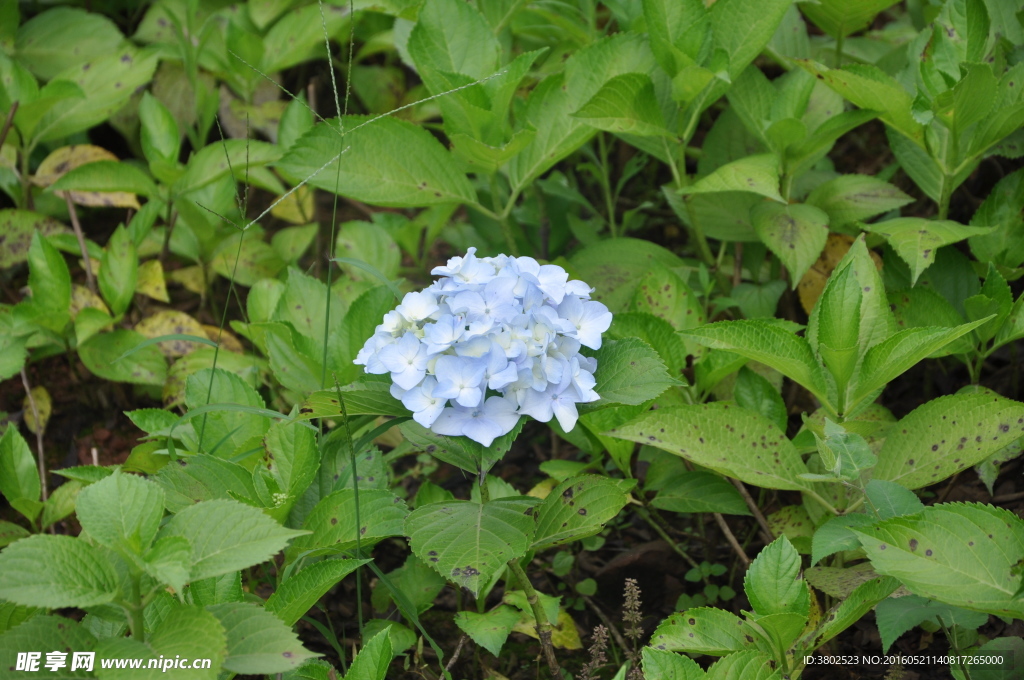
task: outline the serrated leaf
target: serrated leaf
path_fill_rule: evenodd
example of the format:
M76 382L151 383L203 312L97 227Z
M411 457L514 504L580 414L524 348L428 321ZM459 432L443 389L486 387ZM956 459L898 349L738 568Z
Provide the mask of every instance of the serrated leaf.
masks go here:
M307 517L303 526L309 533L294 540L288 551L289 562L306 550L329 547L336 552L355 548L358 543L364 547L368 547L385 538L402 535L403 523L406 519L407 509L404 503L390 491L377 489L361 489L358 494L359 501L358 516L361 526L356 524L356 492L350 488L344 488L333 492L321 499Z
M705 322L705 312L696 295L681 277L668 268L655 266L650 268L640 279L633 296L632 309L655 316L669 322L674 329L683 330L696 327Z
M806 580L815 588L835 598L842 599L847 597L860 586L878 576L870 563L863 562L850 567L835 567L817 566L807 569L804 574Z
M750 511L742 497L733 485L718 475L703 471L686 471L670 478L651 501L653 507L674 512L687 513L713 512L737 515L749 515Z
M164 494L159 485L140 477L116 471L104 479L89 485L78 494L76 514L84 529L93 540L110 549L141 557L148 549L159 529L164 512Z
M726 0L716 3L709 8L709 15L715 46L728 54L728 72L735 79L761 52L775 32L785 13L792 3L791 0Z
M807 197L805 203L818 207L828 215L831 228L835 230L846 225L897 209L912 202L912 198L893 185L872 176L852 174L844 174L817 186Z
M871 528L855 529L876 571L899 579L914 594L967 609L1019 618L1024 612L1024 604L1016 597L1022 581L1017 565L1024 557L1024 523L1013 512L975 503L958 503L929 507L915 515L891 518Z
M346 576L369 560L337 559L329 559L314 563L283 581L267 601L265 606L266 610L274 614L289 626L293 625L315 605L317 601Z
M866 514L855 513L833 517L816 529L812 541L811 565L816 564L826 557L841 551L855 550L860 548L860 543L856 535L851 531L851 527L861 527L873 524L875 520Z
M830 36L834 38L845 37L868 27L876 15L894 5L899 0L820 0L817 4L813 5L802 4L801 8L804 14L817 26Z
M936 602L914 595L907 595L899 598L891 597L879 602L875 609L875 618L883 645L883 654L887 654L893 644L902 634L926 621L949 628L956 625L969 629L977 629L988 621L988 615Z
M738 371L733 391L733 397L738 405L749 410L759 413L775 424L780 430L785 431L788 424L788 410L777 387L769 380L748 367L744 366Z
M186 170L173 185L174 193L180 195L196 192L217 182L236 172L241 179L245 177L245 172L278 161L281 157L281 149L275 145L250 139L227 139L204 147L195 153L189 161Z
M506 639L520 617L520 613L515 609L505 604L495 609L485 613L480 614L468 611L461 611L456 613L455 624L475 642L486 649L494 655L499 656Z
M485 447L467 437L439 435L413 421L402 422L401 429L404 437L418 449L446 462L473 473L487 472L509 449L521 430L525 419L521 417L516 426L508 433L494 440L490 446Z
M69 650L79 651L92 650L97 640L85 626L73 620L54 615L34 615L0 635L0 649L4 650L4 678L32 678L33 674L15 671L16 663L16 652L40 652L40 674L45 673L50 674L45 668L46 654L57 650ZM69 671L70 662L67 668L61 669L60 678L86 678L93 675L79 668L74 674Z
M166 507L171 513L178 512L195 503L218 499L243 498L254 499L256 495L250 471L238 464L206 454L198 454L181 457L177 460L162 467L152 479L164 489Z
M146 572L156 580L169 586L177 593L181 594L188 579L192 560L192 549L188 540L179 536L167 536L157 541L145 555L142 565Z
M865 496L880 519L885 520L893 517L914 514L926 507L912 491L897 483L873 478L865 487Z
M0 555L0 570L5 576L0 582L0 598L19 604L51 608L83 607L111 602L117 594L119 578L106 554L82 540L61 535L37 534L10 544Z
M675 406L649 412L605 434L666 450L712 470L764 488L799 490L807 488L798 475L807 473L807 469L793 445L778 428L763 416L722 402L708 404Z
M329 191L336 191L342 195L375 205L398 207L417 207L451 202L474 203L474 194L468 180L452 161L450 153L424 129L407 122L386 116L370 123L368 117L350 116L344 119L345 137L339 135L337 119L331 119L304 134L275 166L294 176L311 178L308 184Z
M160 536L182 536L191 542L193 562L189 580L204 579L258 564L284 548L288 541L304 533L282 527L256 508L231 500L211 500L192 505L181 510L170 519L160 532Z
M353 660L348 672L345 676L345 680L384 680L388 668L393 657L393 653L389 630L385 629L378 633L366 643Z
M747 650L728 655L710 666L708 670L707 680L779 680L784 677L780 668L772 669L774 661L771 654L751 650Z
M803 204L783 205L772 203L760 203L751 212L751 221L759 237L787 268L794 288L809 268L818 258L827 241L829 217L826 213L812 205Z
M0 441L0 492L12 506L17 505L22 513L28 512L27 518L33 522L41 509L41 505L33 510L33 504L39 504L41 489L39 473L35 458L16 426L8 424Z
M526 497L512 497L493 500L484 504L467 501L454 501L424 505L413 511L406 520L405 527L414 554L446 578L476 594L511 560L521 556L528 550L534 529L533 507L538 499Z
M572 115L593 127L615 133L648 136L672 137L671 133L666 129L664 118L655 95L654 85L649 76L641 73L627 73L610 78L593 97Z
M537 526L531 549L538 550L580 539L598 533L608 521L615 517L629 499L622 483L599 475L579 475L565 480L549 493L545 500L536 508Z
M804 649L816 649L839 634L858 621L880 601L888 596L900 586L900 581L889 577L879 577L870 580L856 587L847 597L843 598L827 615L822 617L822 623L797 644Z
M668 388L681 383L668 375L666 368L660 357L649 345L637 338L604 342L601 349L594 353L597 363L595 390L602 398L592 406L615 404L637 405L658 397Z
M307 659L316 656L305 649L289 626L271 613L252 603L237 602L212 605L206 608L221 622L227 638L227 655L223 662L223 669L242 674L282 673L295 668Z
M580 278L596 288L593 297L606 305L613 314L624 311L633 298L640 280L636 273L660 266L670 269L675 269L683 266L683 261L676 255L662 246L649 241L631 238L604 239L575 253L570 262Z
M660 624L651 637L650 646L657 650L682 651L721 656L747 649L756 648L756 634L751 627L738 617L730 612L715 607L701 607L670 615Z
M879 463L872 474L875 479L895 481L911 490L939 482L959 470L975 465L1019 437L1024 430L1024 404L1001 397L989 391L944 396L928 402L914 410L893 427L879 452Z
M725 192L739 192L754 193L784 204L786 203L779 192L779 159L771 153L748 157L726 164L695 183L680 190L683 196Z
M744 589L756 613L761 617L774 614L796 614L804 618L808 615L810 604L810 596L801 574L802 562L799 554L786 537L783 535L764 548L751 563L744 578Z
M692 659L684 655L656 649L651 647L644 647L641 653L641 666L645 677L656 678L663 680L705 680L704 670Z
M912 284L916 282L921 273L934 262L938 248L975 236L987 235L993 231L995 227L971 227L948 220L928 220L923 218L905 217L878 223L861 225L866 230L883 236L910 267L912 271Z

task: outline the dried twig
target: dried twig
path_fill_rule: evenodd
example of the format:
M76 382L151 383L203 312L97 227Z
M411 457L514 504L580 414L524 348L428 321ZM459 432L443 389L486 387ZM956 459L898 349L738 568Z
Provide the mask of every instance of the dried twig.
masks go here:
M95 281L84 235L79 222L76 210L70 196L70 192L65 192L65 199L74 231L77 238L83 259L88 288L95 295L97 292Z
M744 566L749 566L751 562L750 558L746 554L729 527L721 513L713 513L718 524L733 549L744 564Z
M770 528L763 514L745 486L740 480L733 478L729 478L742 496L765 535L765 539L768 544L776 538L773 531Z

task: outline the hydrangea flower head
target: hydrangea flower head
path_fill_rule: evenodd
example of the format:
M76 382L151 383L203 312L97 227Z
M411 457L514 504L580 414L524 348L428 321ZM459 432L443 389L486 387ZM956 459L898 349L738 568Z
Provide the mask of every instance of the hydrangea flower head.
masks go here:
M441 435L463 435L486 446L513 429L522 414L546 422L555 417L564 430L573 429L578 417L576 404L596 401L596 360L579 354L580 347L599 349L613 317L604 304L590 299L591 288L579 280L570 281L564 269L556 265L541 265L531 257L477 257L474 248L431 271L441 277L423 291L407 293L396 309L388 313L354 360L369 373L391 375L391 393L413 412L415 421Z

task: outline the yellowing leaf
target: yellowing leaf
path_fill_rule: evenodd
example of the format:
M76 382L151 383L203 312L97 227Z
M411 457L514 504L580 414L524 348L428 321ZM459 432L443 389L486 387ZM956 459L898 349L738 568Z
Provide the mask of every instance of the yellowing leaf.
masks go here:
M69 312L72 318L76 318L82 310L88 308L93 308L99 310L110 316L110 310L100 296L84 286L73 284Z
M559 608L557 624L553 626L551 641L555 648L573 650L583 648L572 617L564 610ZM534 617L529 613L523 612L521 618L513 627L513 631L538 639Z
M39 166L31 181L38 186L47 187L53 184L68 171L87 164L99 161L120 161L112 152L94 145L73 145L59 148L49 154ZM140 208L136 195L128 192L68 191L57 191L53 193L63 198L68 194L74 203L85 206Z
M209 339L219 343L222 349L239 354L244 354L244 348L238 338L230 332L225 330L221 331L217 326L207 325L203 325L202 327L206 335Z
M140 264L137 271L136 292L165 303L170 303L167 291L163 268L159 260L154 259Z
M830 275L852 246L854 239L847 235L830 233L824 248L818 259L803 276L798 285L798 292L802 306L809 315L820 296ZM868 251L877 268L880 270L882 266L881 258L872 251Z
M32 433L39 433L45 429L52 412L52 401L50 395L44 386L38 385L31 389L31 398L27 395L23 401L24 417L25 424ZM38 412L38 426L36 417ZM33 400L35 408L33 409Z
M314 192L306 186L301 186L293 192L282 198L271 210L271 215L296 225L309 223L314 213Z
M553 478L547 478L530 489L526 495L541 499L545 499L551 491L559 482Z
M167 276L171 280L178 283L191 292L204 295L206 288L206 277L204 272L202 266L196 265L171 271Z
M134 330L147 338L153 338L169 335L189 335L201 338L206 337L206 332L201 324L193 318L182 312L170 310L164 310L156 313L144 319L136 325ZM157 346L166 357L179 357L190 353L199 347L198 343L181 339L161 341Z

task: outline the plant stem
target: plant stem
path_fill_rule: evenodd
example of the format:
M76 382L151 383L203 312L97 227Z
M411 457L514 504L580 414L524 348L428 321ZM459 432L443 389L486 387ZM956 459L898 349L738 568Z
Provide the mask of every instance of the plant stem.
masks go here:
M730 545L744 564L744 566L749 566L751 562L750 558L746 554L729 527L721 513L713 513L717 523L723 532Z
M47 501L48 495L47 475L43 445L42 424L40 421L40 414L35 400L33 396L25 367L21 368L21 377L32 412L35 424L35 429L37 448L38 474L39 474L41 487L41 498L43 502Z
M129 624L133 640L140 642L145 642L144 611L141 598L140 583L141 576L137 574L131 576L131 593L132 601L127 606L129 614Z
M680 547L654 519L651 513L644 506L638 506L636 509L638 514L650 525L659 536L669 544L672 549L694 568L700 570L699 564ZM709 584L708 578L704 576L705 585Z
M2 128L0 128L0 147L2 147L5 141L20 103L19 101L14 101L12 104L4 122Z
M610 233L612 238L618 237L618 232L615 215L615 208L610 181L610 174L608 166L608 152L603 132L599 132L597 137L601 168L601 176L602 188L605 200L607 217Z
M508 566L520 584L532 609L536 625L536 629L552 678L558 679L562 677L559 665L555 655L551 639L552 635L552 627L546 616L540 603L538 595L518 561L514 559L508 562Z
M842 64L843 54L844 40L844 36L841 32L836 40L835 59L835 68L840 68Z
M490 187L492 202L494 209L494 215L497 219L501 228L510 254L516 257L519 253L509 219L510 210L507 205L505 209L498 213L500 202L499 185L497 173L491 173L490 178Z
M733 478L729 478L730 480L740 493L761 528L767 536L768 542L770 542L776 538L769 526L764 515L760 510L757 503L752 497L749 492L740 480Z
M92 270L91 261L82 229L79 222L76 210L70 196L70 192L65 192L65 198L73 229L79 244L83 259L88 288L94 295L97 293L96 284Z

